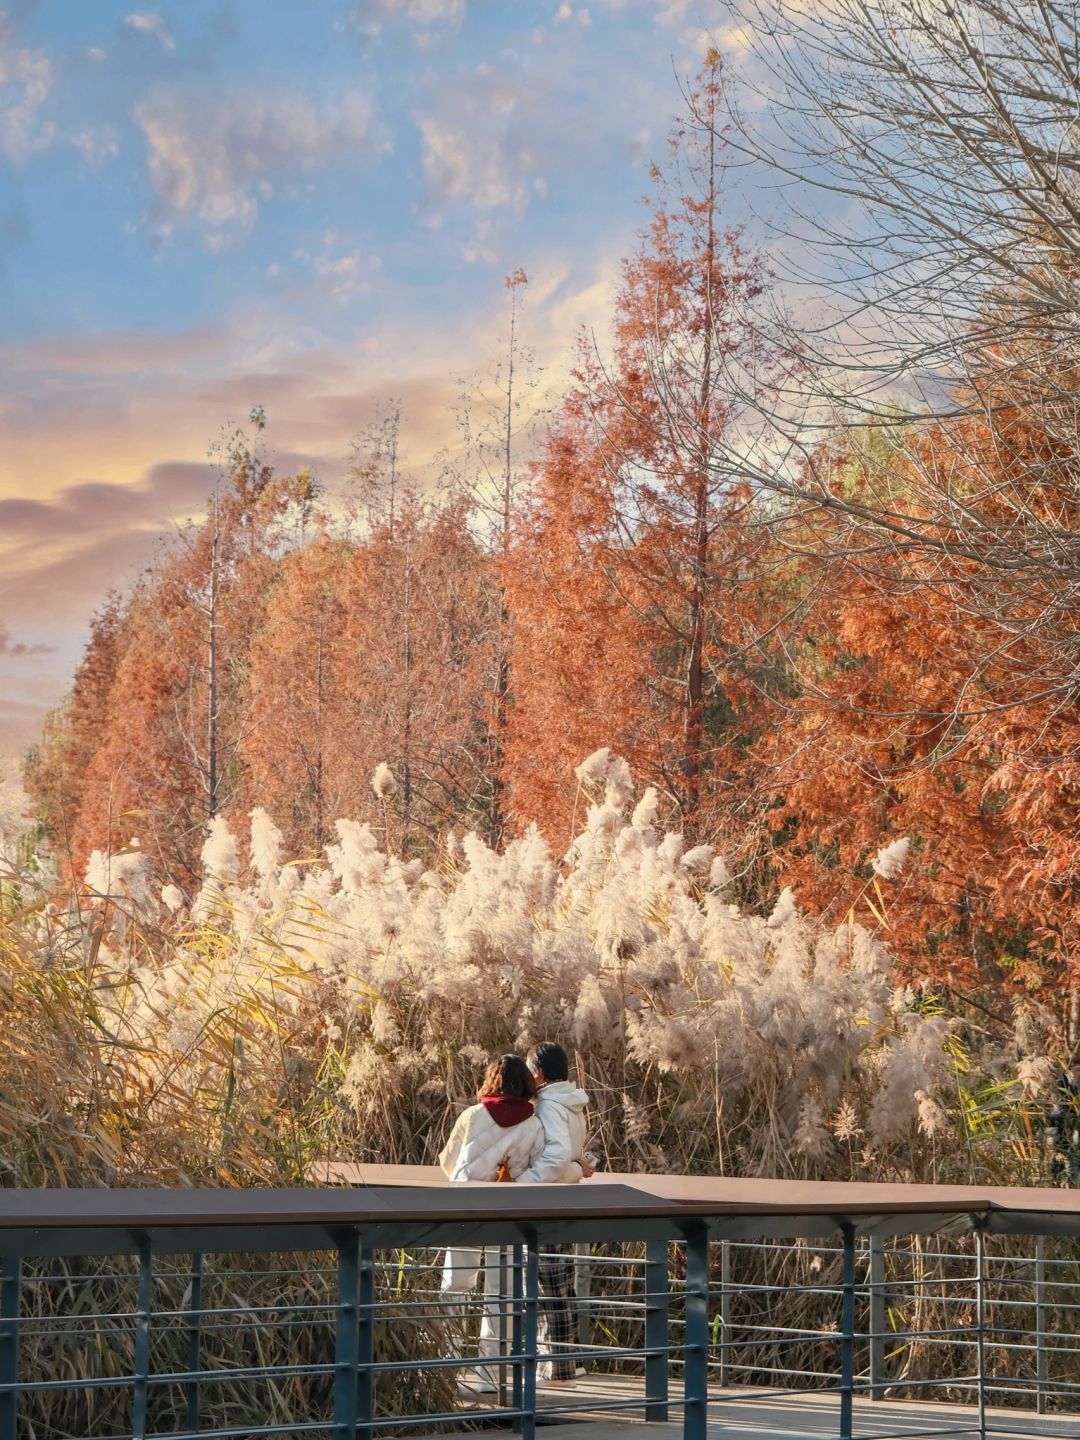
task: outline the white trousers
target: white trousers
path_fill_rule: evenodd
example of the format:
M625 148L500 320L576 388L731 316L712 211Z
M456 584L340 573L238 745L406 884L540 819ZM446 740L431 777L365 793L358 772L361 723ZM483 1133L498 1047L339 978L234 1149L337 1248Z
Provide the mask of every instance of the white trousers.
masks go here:
M510 1348L502 1346L503 1339L509 1335L508 1316L512 1286L512 1271L508 1262L504 1277L501 1270L501 1258L504 1252L510 1262L509 1250L490 1247L456 1247L446 1251L441 1288L444 1295L466 1296L474 1289L483 1274L483 1300L479 1344L479 1359L496 1359ZM477 1371L494 1384L498 1374L496 1366L478 1366ZM505 1282L505 1295L500 1299L500 1286Z

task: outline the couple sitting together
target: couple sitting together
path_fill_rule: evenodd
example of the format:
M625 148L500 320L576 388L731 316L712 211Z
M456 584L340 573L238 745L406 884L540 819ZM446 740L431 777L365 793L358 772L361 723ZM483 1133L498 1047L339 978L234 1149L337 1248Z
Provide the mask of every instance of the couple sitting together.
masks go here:
M554 1041L535 1045L524 1061L518 1055L504 1055L489 1062L476 1105L469 1107L459 1118L438 1160L451 1181L538 1183L575 1183L594 1173L592 1158L585 1150L587 1093L570 1083L567 1053ZM560 1354L576 1345L572 1248L547 1251L539 1261L540 1306L538 1352L548 1358L537 1366L538 1383L566 1383L582 1372L573 1359L559 1359ZM482 1268L484 1275L484 1305L480 1337L480 1360L497 1358L504 1335L505 1299L500 1303L500 1249L463 1247L447 1251L442 1282L443 1293L457 1295L472 1291ZM462 1377L464 1391L494 1392L496 1367L477 1365L473 1377Z

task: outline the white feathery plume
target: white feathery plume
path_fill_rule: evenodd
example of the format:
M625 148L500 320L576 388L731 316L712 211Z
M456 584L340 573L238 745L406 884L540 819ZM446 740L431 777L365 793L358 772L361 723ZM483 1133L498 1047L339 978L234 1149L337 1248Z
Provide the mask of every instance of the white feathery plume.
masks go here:
M651 829L655 824L657 818L659 806L658 795L655 787L648 787L641 797L632 813L631 823L634 828L642 831Z
M723 856L717 855L710 866L709 883L713 889L720 890L730 883L731 877Z
M621 811L627 806L633 796L633 781L629 766L624 758L617 756L612 756L606 768L606 778L605 803Z
M206 877L228 882L236 879L239 868L239 859L237 843L223 815L217 815L209 822L207 838L202 848L201 857Z
M1024 1095L1029 1098L1034 1098L1045 1091L1053 1081L1056 1068L1053 1062L1048 1056L1024 1057L1018 1062L1017 1073Z
M398 789L398 783L389 765L385 762L379 762L373 772L371 781L373 792L381 802L386 803L391 799Z
M89 857L85 873L85 884L90 891L103 898L128 899L137 909L149 908L151 900L149 884L149 857L138 849L129 849L116 853L94 850Z
M162 887L160 893L161 902L171 914L175 914L186 904L186 898L182 890L174 884L170 883Z
M785 887L782 891L767 922L767 928L774 930L781 928L794 918L797 912L794 894L790 887Z
M609 747L601 747L584 759L575 769L574 774L578 781L583 784L589 783L598 784L604 781L611 752Z
M910 838L903 837L878 850L876 857L872 863L872 869L881 878L887 880L896 879L904 866L910 846Z
M283 838L280 831L264 808L258 806L250 812L250 826L251 860L256 871L263 880L268 880L275 876L282 864Z
M691 849L683 854L681 862L686 869L692 871L704 870L709 864L713 853L712 847L706 844L702 844Z

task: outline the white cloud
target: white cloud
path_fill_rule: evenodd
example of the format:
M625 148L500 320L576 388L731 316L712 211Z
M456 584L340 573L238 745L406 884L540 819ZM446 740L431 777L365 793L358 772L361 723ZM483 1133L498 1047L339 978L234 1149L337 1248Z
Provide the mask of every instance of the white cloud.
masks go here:
M456 28L464 22L467 7L466 0L368 0L368 4L357 6L356 16L361 19L366 11L369 15L373 12L402 18L417 26L441 25Z
M147 140L149 177L162 205L175 214L189 217L218 234L212 243L219 248L230 237L252 227L257 216L259 199L272 193L270 175L275 172L311 171L348 156L369 144L373 130L369 98L353 90L332 103L317 104L299 95L276 98L252 94L237 94L208 106L200 94L173 91L151 97L136 108L135 117Z
M126 17L124 24L138 32L150 35L158 41L165 50L171 51L175 49L175 41L162 16L155 12L134 12Z
M10 45L0 34L0 150L12 163L21 164L35 151L47 147L55 137L55 125L40 119L39 112L53 84L54 74L52 63L44 51L35 51Z
M522 205L527 195L527 187L515 170L505 134L495 129L480 133L449 120L427 115L419 121L423 148L423 170L430 189L441 198L454 201L469 201L481 210Z
M117 133L113 127L108 125L87 127L75 133L71 138L71 142L88 166L95 168L116 157L119 152L119 141Z
M441 200L466 201L483 211L507 207L524 208L534 177L535 162L529 125L513 123L521 97L510 76L491 75L484 67L476 67L470 86L439 114L431 113L419 117L424 174L431 194Z
M464 20L466 12L466 0L376 0L381 9L388 11L403 11L415 22L429 24L434 22L454 24L459 24Z
M479 220L474 223L472 236L468 243L463 247L462 254L467 263L472 264L480 262L491 265L497 262L498 256L489 243L492 233L492 226L490 221Z
M362 0L352 12L351 23L366 43L374 43L382 35L385 25L397 23L407 26L418 49L428 51L437 48L446 36L456 33L464 23L467 9L467 0Z
M325 292L338 304L344 304L357 296L371 292L374 276L381 268L381 259L376 255L365 256L357 249L347 254L335 257L321 256L315 258L313 268L315 276L324 283Z
M264 270L265 277L273 282L275 290L294 299L328 299L336 305L343 305L372 291L376 277L382 269L382 259L376 254L346 247L344 237L338 232L329 229L321 234L322 252L317 254L302 246L294 249L290 258L295 264L286 266L276 261Z
M666 26L677 26L685 23L690 7L690 0L666 0L656 17L656 24Z

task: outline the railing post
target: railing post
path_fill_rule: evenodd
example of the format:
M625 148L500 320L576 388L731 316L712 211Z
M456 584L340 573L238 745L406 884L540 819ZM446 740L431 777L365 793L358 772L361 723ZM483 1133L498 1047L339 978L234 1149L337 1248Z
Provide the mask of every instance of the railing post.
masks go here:
M338 1243L338 1290L335 1314L335 1366L333 1390L333 1411L334 1433L338 1440L354 1440L359 1419L358 1367L360 1359L360 1333L359 1318L361 1262L359 1232L353 1228L341 1236Z
M593 1346L595 1330L593 1319L593 1307L591 1301L591 1283L593 1266L591 1254L591 1244L580 1244L575 1247L574 1270L574 1288L577 1299L578 1339L582 1347Z
M525 1250L525 1262L523 1308L522 1408L521 1432L522 1440L535 1440L536 1416L536 1385L539 1291L539 1246L535 1235L530 1235Z
M188 1370L193 1374L201 1370L202 1293L203 1256L200 1252L191 1255L190 1302L188 1317ZM198 1431L200 1416L201 1386L199 1379L190 1379L186 1385L186 1422L188 1431Z
M869 1240L869 1326L870 1330L869 1357L870 1399L875 1401L883 1400L886 1382L885 1343L886 1310L885 1295L885 1256L883 1240L878 1236L871 1236Z
M1036 1352L1036 1409L1038 1415L1045 1415L1048 1411L1047 1382L1048 1378L1047 1327L1047 1270L1045 1252L1045 1236L1036 1237L1035 1264L1035 1330Z
M17 1257L4 1257L0 1262L0 1388L0 1432L0 1440L17 1440L19 1348L21 1302L21 1259Z
M374 1378L375 1292L375 1254L372 1248L361 1245L359 1252L358 1323L356 1389L357 1424L370 1437L375 1413Z
M134 1356L132 1410L132 1440L145 1440L147 1428L150 1357L150 1323L152 1299L153 1259L151 1242L148 1236L141 1236L138 1241L138 1269Z
M647 1421L668 1421L668 1395L669 1355L667 1350L669 1329L668 1245L666 1241L648 1241L646 1245L644 1279L646 1296L645 1305L645 1345L648 1352L645 1361L645 1390L646 1394L645 1417Z
M978 1428L979 1440L986 1440L986 1350L985 1343L986 1321L986 1299L985 1236L982 1216L976 1221L975 1238L976 1260L976 1333Z
M855 1307L855 1240L854 1227L851 1222L844 1222L841 1227L843 1245L842 1260L842 1291L840 1357L840 1440L852 1440L854 1413Z
M721 1274L719 1300L720 1349L719 1376L720 1387L725 1388L731 1383L731 1347L732 1336L731 1317L732 1295L731 1283L732 1277L732 1260L730 1243L725 1240L720 1242L721 1260Z
M683 1440L705 1440L708 1420L708 1365L709 1237L706 1225L700 1222L686 1225L684 1229L686 1244L686 1276L684 1354L684 1399Z
M512 1427L515 1434L522 1431L522 1422L520 1413L523 1409L524 1383L523 1363L524 1345L524 1322L523 1307L524 1285L524 1259L522 1246L513 1246L511 1253L512 1274L511 1279L511 1291L513 1298L511 1318L511 1341L512 1367L511 1376L512 1398L512 1408L519 1413L513 1418Z
M498 1355L499 1361L497 1369L496 1391L499 1408L506 1409L508 1404L507 1382L508 1340L509 1336L508 1317L508 1310L510 1303L508 1248L504 1245L498 1247L498 1314L496 1326Z

